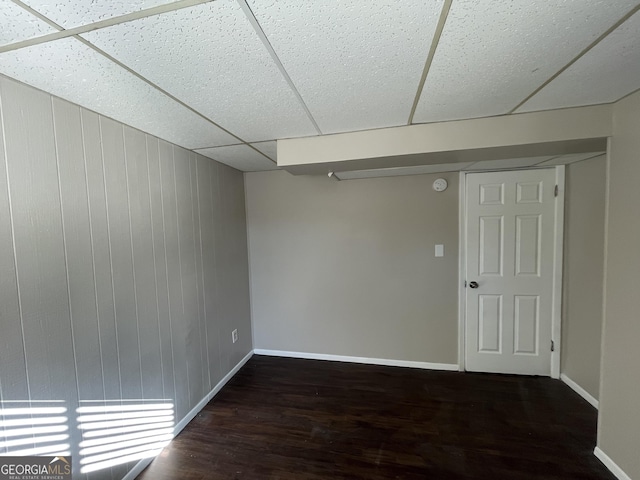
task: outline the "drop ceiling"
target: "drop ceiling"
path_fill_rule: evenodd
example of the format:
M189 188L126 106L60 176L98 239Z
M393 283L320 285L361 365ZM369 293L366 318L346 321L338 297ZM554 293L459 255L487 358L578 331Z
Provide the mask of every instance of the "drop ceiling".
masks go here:
M539 3L528 0L214 0L54 0L0 0L0 73L13 78L244 171L276 170L276 139L280 139L509 114L614 102L640 88L640 0L551 0ZM492 167L466 164L469 169ZM530 163L518 158L516 167Z

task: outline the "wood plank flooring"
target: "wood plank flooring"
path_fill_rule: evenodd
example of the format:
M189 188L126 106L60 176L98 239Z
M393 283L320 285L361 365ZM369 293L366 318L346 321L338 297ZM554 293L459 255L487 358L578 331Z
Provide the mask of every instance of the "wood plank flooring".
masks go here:
M143 480L260 479L366 479L370 480L405 479L615 479L592 454L596 439L597 411L561 382L548 378L432 371L320 361L254 356L207 406L138 478Z

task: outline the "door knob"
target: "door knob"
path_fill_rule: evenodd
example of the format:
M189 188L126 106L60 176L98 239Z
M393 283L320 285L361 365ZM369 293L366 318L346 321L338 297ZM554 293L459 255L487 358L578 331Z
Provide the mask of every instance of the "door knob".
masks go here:
M475 281L471 281L469 284L469 287L474 289L477 288L478 288L479 284Z

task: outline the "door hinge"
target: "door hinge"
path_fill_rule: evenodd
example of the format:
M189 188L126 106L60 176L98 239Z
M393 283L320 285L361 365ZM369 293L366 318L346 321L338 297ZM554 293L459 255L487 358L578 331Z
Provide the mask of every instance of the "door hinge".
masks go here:
M557 185L555 185L554 192L554 197L557 197L559 193L559 186Z
M554 352L555 350L555 345L553 340L551 340L551 352Z
M464 284L465 289L467 286L467 282L465 279Z

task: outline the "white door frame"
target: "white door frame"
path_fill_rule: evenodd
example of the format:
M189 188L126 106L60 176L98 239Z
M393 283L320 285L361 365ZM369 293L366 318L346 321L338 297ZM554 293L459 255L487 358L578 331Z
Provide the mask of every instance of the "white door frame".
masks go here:
M555 203L555 217L553 261L552 325L552 333L551 337L554 344L554 350L551 355L551 366L550 377L560 379L561 337L563 261L564 218L565 188L565 165L555 166L556 184L559 188ZM459 326L458 355L459 371L465 371L466 306L465 282L466 276L466 251L467 239L466 222L467 218L466 205L466 179L468 174L481 172L461 172L459 178L459 255L458 322Z

